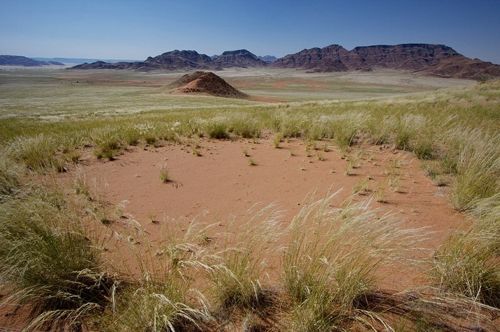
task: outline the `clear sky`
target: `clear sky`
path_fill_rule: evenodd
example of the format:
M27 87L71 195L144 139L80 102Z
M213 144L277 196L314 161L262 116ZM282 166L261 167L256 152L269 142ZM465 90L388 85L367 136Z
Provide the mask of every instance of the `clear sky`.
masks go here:
M141 59L175 49L192 49L211 55L227 50L245 48L259 55L270 55L282 56L306 48L340 44L350 50L355 46L417 42L446 44L467 56L500 63L500 0L302 0L176 0L0 0L0 54L14 54L30 56Z

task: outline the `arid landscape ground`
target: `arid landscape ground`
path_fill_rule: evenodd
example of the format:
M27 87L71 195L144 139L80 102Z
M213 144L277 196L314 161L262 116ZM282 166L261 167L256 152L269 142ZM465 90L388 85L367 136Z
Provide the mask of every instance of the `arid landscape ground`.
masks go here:
M497 331L500 323L500 273L499 269L500 205L500 82L437 77L399 70L325 72L265 67L214 70L221 79L201 73L192 81L175 84L188 71L76 70L46 68L0 69L0 302L0 331L37 330L118 331Z

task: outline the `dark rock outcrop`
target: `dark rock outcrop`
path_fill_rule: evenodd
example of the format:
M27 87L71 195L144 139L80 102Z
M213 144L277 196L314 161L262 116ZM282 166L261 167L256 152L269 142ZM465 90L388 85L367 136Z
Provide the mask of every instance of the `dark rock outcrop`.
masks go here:
M220 55L213 58L213 64L217 67L224 68L237 67L241 67L245 68L250 67L260 67L268 65L266 62L260 59L254 54L244 49L240 50L230 51L225 51Z
M193 73L184 75L180 78L170 85L170 87L174 88L173 92L178 93L193 94L191 93L200 94L205 94L222 97L233 98L245 98L247 95L236 89L219 76L211 72L197 71Z

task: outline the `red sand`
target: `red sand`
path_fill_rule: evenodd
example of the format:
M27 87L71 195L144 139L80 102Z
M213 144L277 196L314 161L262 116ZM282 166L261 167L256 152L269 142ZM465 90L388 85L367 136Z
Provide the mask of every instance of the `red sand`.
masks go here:
M363 147L364 154L359 160L360 167L353 170L355 175L349 176L345 174L347 162L339 151L329 144L330 152L314 151L306 152L304 142L296 140L281 144L282 148L275 149L270 139L261 139L258 144L248 141L219 141L201 140L201 157L194 155L191 147L171 144L164 147L143 149L138 147L132 149L111 162L96 161L92 155L83 161L82 171L91 187L111 203L118 204L126 202L124 212L141 223L147 235L154 242L165 238L163 225L174 223L184 230L194 217L208 223L216 222L227 226L229 219L248 216L247 210L257 204L262 207L273 203L276 208L283 211L283 223L288 224L292 218L301 208L307 195L315 192L315 197L320 198L325 194L343 188L333 204L338 204L351 195L353 187L370 176L369 187L375 189L378 183L387 182L387 172L395 160L399 160L401 176L401 194L386 188L387 203L372 202L373 208L379 208L384 212L393 211L410 228L428 227L432 234L422 245L428 250L412 252L412 257L421 258L429 257L433 252L452 231L464 225L465 217L453 209L443 189L434 185L421 169L420 164L411 154L377 146ZM381 287L399 290L425 285L425 266L413 267L398 264L381 271ZM130 251L124 249L123 242L109 243L107 257L114 265L127 266L131 260ZM6 328L19 328L24 314L13 313L13 308L2 308L0 320ZM271 281L279 275L280 259L273 259L268 268ZM168 183L161 183L159 170L165 166L172 181ZM66 184L75 177L77 172L72 171L61 176ZM256 166L249 166L250 158L256 162ZM318 153L327 160L318 160ZM108 237L110 233L105 231L101 236ZM111 228L120 231L119 224ZM151 219L157 220L159 224L152 223ZM244 150L251 156L245 157Z
M124 212L140 222L153 241L161 240L164 236L157 224L151 223L152 218L161 224L175 223L184 229L194 217L208 223L216 222L222 225L233 218L244 218L255 204L262 207L272 204L279 210L283 211L283 222L287 224L302 206L307 195L313 193L319 198L330 192L342 189L333 204L338 204L351 195L353 187L370 176L369 185L373 190L381 183L386 183L388 178L386 174L394 160L399 160L400 184L403 193L392 191L387 185L385 198L389 201L384 204L373 201L372 206L386 212L393 212L410 228L427 227L432 234L422 245L430 251L414 253L415 257L428 257L452 231L464 223L464 217L453 209L443 189L434 185L421 169L420 162L408 153L377 146L364 147L364 157L359 158L360 167L353 170L355 175L347 176L345 172L347 163L340 152L330 144L331 151L310 151L308 157L303 143L297 140L282 144L282 148L276 150L269 139L263 139L257 144L250 141L201 141L202 157L194 155L191 148L183 145L168 145L164 147L147 149L135 148L111 162L91 162L82 169L89 183L95 183L105 199L115 204L125 204ZM423 274L411 269L395 273L395 269L388 272L389 277L383 285L392 288L405 288L422 284ZM172 182L162 183L159 178L161 167L166 167ZM249 158L257 162L256 166L249 166ZM318 153L327 160L318 160ZM244 157L245 150L251 157Z

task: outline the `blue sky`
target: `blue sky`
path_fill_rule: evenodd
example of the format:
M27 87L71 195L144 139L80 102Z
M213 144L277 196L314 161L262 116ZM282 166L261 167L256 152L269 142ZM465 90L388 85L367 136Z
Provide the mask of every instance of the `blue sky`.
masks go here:
M246 48L259 55L271 54L281 56L307 48L339 43L348 49L364 45L418 42L447 44L467 56L500 63L500 0L353 0L349 1L323 0L296 1L270 0L162 0L139 1L127 0L39 0L0 0L0 54L15 54L31 56L141 59L175 49L193 49L210 55L233 49Z

